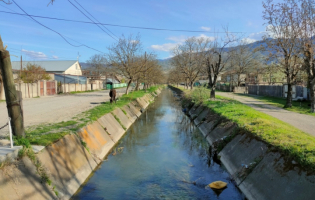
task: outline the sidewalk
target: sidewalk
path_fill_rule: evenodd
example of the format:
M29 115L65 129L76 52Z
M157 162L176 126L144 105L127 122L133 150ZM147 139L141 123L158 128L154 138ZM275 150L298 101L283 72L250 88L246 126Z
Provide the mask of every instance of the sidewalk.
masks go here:
M216 92L216 96L217 95L234 99L259 111L265 113L274 117L295 127L301 130L314 136L315 136L315 117L290 111L277 107L269 105L257 99L251 97L245 96L241 96L226 92Z

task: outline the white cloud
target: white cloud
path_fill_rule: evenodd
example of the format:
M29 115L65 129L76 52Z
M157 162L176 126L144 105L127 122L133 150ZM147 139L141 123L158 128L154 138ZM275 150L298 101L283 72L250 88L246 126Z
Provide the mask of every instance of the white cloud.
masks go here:
M200 28L206 31L210 31L212 29L209 27L205 27L203 26Z
M22 48L22 52L28 56L29 57L33 59L46 59L48 58L47 55L43 54L45 53L40 52L30 51L23 49Z
M52 58L54 59L58 59L60 57L53 55Z
M139 40L131 40L130 43L135 43L135 44L139 43Z
M166 52L170 51L175 48L178 44L179 43L165 43L167 44L157 45L151 45L151 48L158 51L166 51Z
M181 35L182 36L173 36L166 39L179 43L181 43L185 42L185 40L189 37L185 36Z
M252 43L263 39L263 36L266 35L266 32L256 32L258 33L253 33L248 36L248 37L243 39L244 42L248 43Z
M174 43L167 43L160 45L151 45L151 48L158 51L164 51L168 52L175 48L178 45L183 44L188 37L186 36L180 35L182 36L173 36L166 39L169 40L176 42ZM200 35L195 37L198 39L202 38L207 39L208 39L212 41L216 38L212 37L211 37L204 35L206 34L200 34Z
M206 34L200 34L202 35L195 37L198 39L204 38L205 39L209 39L211 41L215 40L215 37L209 36L211 37L204 35Z

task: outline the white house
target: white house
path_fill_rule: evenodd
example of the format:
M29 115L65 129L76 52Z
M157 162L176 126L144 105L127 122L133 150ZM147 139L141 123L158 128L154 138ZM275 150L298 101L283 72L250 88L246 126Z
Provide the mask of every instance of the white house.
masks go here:
M22 68L26 68L27 64L29 63L38 65L45 69L47 73L65 74L74 75L82 75L81 65L80 64L77 60L73 60L55 61L51 60L53 61L23 61L22 64ZM13 61L11 62L12 66L12 69L16 70L20 70L21 68L21 62L19 61Z

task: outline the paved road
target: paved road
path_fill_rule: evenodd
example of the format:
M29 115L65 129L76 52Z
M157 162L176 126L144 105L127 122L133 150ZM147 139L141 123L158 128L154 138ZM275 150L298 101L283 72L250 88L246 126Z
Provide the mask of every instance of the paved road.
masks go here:
M25 126L26 127L43 123L53 123L70 120L73 117L100 104L105 101L109 101L109 90L104 90L102 91L91 92L85 93L62 95L49 96L37 98L25 99L23 101L24 118ZM5 102L0 102L0 127L7 122L8 116ZM0 137L8 133L8 128L0 129ZM122 89L117 89L119 96L125 92L125 88L120 88Z
M297 128L301 130L314 136L315 136L315 117L313 116L298 113L290 111L277 107L269 105L259 100L252 97L242 96L232 94L234 93L220 92L216 92L216 94L222 96L232 98L245 104L257 110L265 113L281 120L292 125Z

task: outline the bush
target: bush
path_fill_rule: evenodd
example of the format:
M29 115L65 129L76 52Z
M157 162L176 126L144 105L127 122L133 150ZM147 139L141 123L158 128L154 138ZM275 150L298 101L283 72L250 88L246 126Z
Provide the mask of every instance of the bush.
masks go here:
M200 104L208 100L210 96L209 92L210 91L203 87L197 87L199 88L195 88L190 94L190 97L194 103L199 104Z

